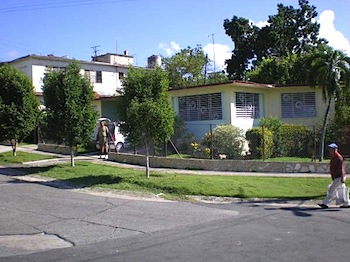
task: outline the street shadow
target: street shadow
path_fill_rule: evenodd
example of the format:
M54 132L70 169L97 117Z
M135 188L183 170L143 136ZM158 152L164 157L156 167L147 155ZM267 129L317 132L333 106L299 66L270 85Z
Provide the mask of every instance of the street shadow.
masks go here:
M22 165L10 165L12 166L0 167L0 174L5 175L10 177L23 176L36 174L41 172L45 172L48 171L53 168L57 166L55 165L48 166L42 167L25 167Z
M312 212L339 212L340 210L335 208L331 208L323 209L319 207L281 207L280 210L292 212L295 216L302 217L309 217L313 216Z
M99 185L106 184L116 184L121 183L122 179L123 178L113 176L111 175L103 175L101 176L87 176L76 178L72 178L61 180L46 180L41 181L36 180L30 181L32 180L26 180L14 179L7 182L10 183L14 184L25 183L38 184L55 188L62 189L78 189L87 188Z
M62 180L46 178L38 179L26 179L25 176L28 176L38 174L40 175L41 172L46 172L53 168L57 167L57 165L50 165L52 166L38 167L28 167L18 166L4 167L0 167L0 174L13 178L6 182L12 184L29 183L33 183L56 188L65 189L77 189L91 187L104 184L117 184L122 182L122 178L111 175L86 176L70 178L64 179Z

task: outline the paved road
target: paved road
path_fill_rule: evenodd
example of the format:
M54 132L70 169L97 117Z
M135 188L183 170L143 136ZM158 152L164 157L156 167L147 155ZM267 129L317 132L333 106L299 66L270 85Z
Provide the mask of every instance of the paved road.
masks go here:
M7 168L0 168L0 261L270 261L349 261L350 209L331 208L326 210L319 209L313 202L272 202L256 201L216 203L166 201L162 199L122 196L107 192L103 194L93 194L87 189L73 189L57 186L56 182L36 180L24 181L19 174Z
M0 261L319 261L349 261L350 210L335 208L324 210L301 203L269 203L257 201L225 204L197 203L114 197L111 193L100 196L88 194L83 191L54 188L48 183L24 182L10 175L0 175Z

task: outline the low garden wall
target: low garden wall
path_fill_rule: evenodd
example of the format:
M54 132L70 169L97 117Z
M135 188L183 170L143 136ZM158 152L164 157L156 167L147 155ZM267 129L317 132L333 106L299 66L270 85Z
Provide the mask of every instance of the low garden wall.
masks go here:
M316 162L301 163L295 162L290 162L286 163L282 162L255 161L247 160L222 160L200 159L180 159L160 157L156 157L150 156L150 167L182 169L195 170L225 171L238 172L260 172L283 173L329 173L329 163L327 162L322 163ZM109 152L109 160L124 163L144 166L146 162L145 156L141 155ZM350 164L347 164L347 170L350 170Z
M66 155L70 155L70 148L64 145L50 144L42 143L38 143L38 147L37 150L47 152L61 154ZM76 151L74 151L74 154L76 154Z
M221 160L215 159L216 160L206 159L184 158L183 159L175 158L158 157L150 156L150 166L157 168L172 168L176 169L199 170L220 171L243 172L260 172L283 173L329 173L329 165L328 161L323 163L315 162L305 162L301 163L295 162L276 162L262 161L240 160L229 160L225 159ZM109 160L121 163L140 165L145 166L146 160L144 155L108 152ZM38 143L38 150L42 151L67 155L70 155L69 147L62 145ZM350 174L350 164L346 164L346 169Z

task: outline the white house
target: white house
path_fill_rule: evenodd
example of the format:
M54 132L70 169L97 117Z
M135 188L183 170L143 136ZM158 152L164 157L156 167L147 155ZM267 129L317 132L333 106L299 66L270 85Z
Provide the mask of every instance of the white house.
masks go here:
M117 54L109 53L102 55L93 57L92 61L74 60L79 63L81 67L81 74L88 77L93 85L95 94L94 108L98 111L100 116L104 116L116 121L118 120L115 100L116 100L118 95L117 90L122 88L122 80L127 73L128 69L133 63L133 56L130 56L126 50L123 54ZM33 84L35 93L42 105L43 103L43 99L42 90L44 74L49 70L55 70L64 68L75 59L73 59L66 57L60 57L52 55L43 56L37 55L29 55L7 62L7 63L17 68L28 76L31 80Z

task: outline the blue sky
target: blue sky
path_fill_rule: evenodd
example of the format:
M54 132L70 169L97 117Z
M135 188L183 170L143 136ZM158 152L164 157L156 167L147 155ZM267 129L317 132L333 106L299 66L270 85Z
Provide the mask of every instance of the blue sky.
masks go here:
M232 41L225 33L223 26L224 19L232 19L233 15L246 18L257 24L263 24L269 16L277 13L277 4L291 5L298 9L298 0L163 0L13 0L0 2L0 61L9 61L28 54L65 56L81 60L90 60L93 53L92 47L97 46L98 54L111 53L121 53L126 50L135 57L134 65L146 66L148 57L154 54L169 56L188 46L194 47L198 44L202 46L212 60L215 52L216 69L222 67L225 59L230 57L230 53L234 46ZM321 30L320 35L328 40L333 47L344 50L350 57L350 0L309 0L310 4L315 6L318 13L317 21L321 23Z

